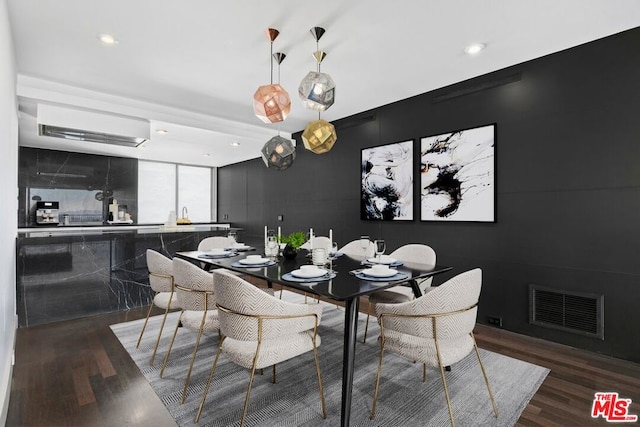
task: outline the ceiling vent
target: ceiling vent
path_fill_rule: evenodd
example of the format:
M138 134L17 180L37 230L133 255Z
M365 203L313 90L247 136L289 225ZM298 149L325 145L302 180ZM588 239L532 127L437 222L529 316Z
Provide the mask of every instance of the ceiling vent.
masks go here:
M67 108L43 104L38 104L37 118L39 135L66 139L72 141L85 141L131 147L136 147L150 138L150 123L146 120L91 111Z

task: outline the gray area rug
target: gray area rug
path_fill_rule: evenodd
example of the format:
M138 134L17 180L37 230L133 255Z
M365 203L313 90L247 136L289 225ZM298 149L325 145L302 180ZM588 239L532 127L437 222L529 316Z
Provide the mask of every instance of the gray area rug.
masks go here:
M180 405L180 398L196 334L180 327L164 377L159 379L161 365L179 314L171 313L167 321L154 367L148 366L162 316L151 317L139 350L135 346L144 319L112 325L113 331L176 421L179 426L221 426L238 425L249 378L249 371L233 364L221 356L200 422L195 425L194 420L218 342L217 336L203 337L194 367L185 404ZM344 309L323 302L325 308L319 332L322 338L319 354L328 415L326 421L322 417L312 352L278 365L277 383L272 385L270 368L254 380L246 426L334 426L340 424L340 413ZM361 315L358 327L351 419L352 426L448 426L449 422L446 402L439 373L436 369L428 369L426 383L422 382L422 367L391 354L385 353L376 419L369 421L379 352L377 338L379 330L375 321L370 323L367 344L362 343L365 316ZM446 373L456 426L513 426L549 371L545 368L485 350L480 350L499 411L499 417L495 419L475 352L453 366L452 371ZM304 296L285 291L283 299L294 302L304 302Z

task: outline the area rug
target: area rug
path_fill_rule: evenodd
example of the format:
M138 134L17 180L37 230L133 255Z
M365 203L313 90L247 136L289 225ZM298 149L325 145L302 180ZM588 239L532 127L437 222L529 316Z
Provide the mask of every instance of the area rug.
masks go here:
M161 365L179 314L171 313L167 321L154 367L149 366L149 362L162 316L151 317L140 348L134 348L144 319L112 325L111 328L176 421L179 426L238 426L249 377L249 371L239 367L221 356L200 422L195 425L194 420L219 339L215 336L204 337L197 355L185 404L179 402L195 339L195 333L180 327L163 379L159 377ZM326 421L322 417L312 352L278 365L277 383L273 385L270 368L254 379L246 426L334 426L340 424L340 414L344 310L335 305L322 302L324 309L319 333L322 338L319 354L328 415ZM362 343L365 315L359 318L352 402L351 426L449 426L447 407L439 372L435 369L428 369L426 382L422 382L422 366L385 353L376 418L369 420L379 353L377 323L370 322L367 343ZM446 374L456 426L513 426L549 371L545 368L481 349L481 354L500 415L495 419L475 352L456 364ZM294 302L303 302L305 297L284 290L283 299Z

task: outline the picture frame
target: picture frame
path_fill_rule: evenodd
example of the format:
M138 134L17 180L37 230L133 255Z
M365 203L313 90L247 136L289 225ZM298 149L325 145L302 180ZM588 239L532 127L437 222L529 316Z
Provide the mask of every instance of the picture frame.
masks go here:
M410 221L414 219L414 139L399 142L361 149L361 220L400 221Z
M494 123L486 125L453 131L420 138L419 173L420 221L429 221L496 222L496 179L495 181L497 125Z

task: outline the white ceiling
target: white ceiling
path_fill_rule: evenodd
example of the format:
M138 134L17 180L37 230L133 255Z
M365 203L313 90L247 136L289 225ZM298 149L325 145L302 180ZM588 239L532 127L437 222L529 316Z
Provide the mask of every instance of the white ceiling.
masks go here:
M220 166L257 157L264 142L281 131L284 137L303 129L308 121L317 119L317 113L303 108L297 96L298 84L308 71L315 69L315 41L308 30L317 25L327 29L318 46L328 53L321 70L331 75L336 83L336 102L321 118L331 121L629 29L640 26L640 0L491 0L479 1L457 0L326 0L314 3L297 0L253 0L218 2L207 0L112 0L105 2L81 0L8 0L17 66L20 109L20 140L22 145L204 165ZM93 143L66 142L60 139L37 136L35 114L37 103L59 104L147 119L151 122L152 137L144 150ZM281 83L293 99L289 118L281 124L264 124L253 115L252 96L258 86L269 83L269 42L264 30L275 27L280 33L273 48L288 55L281 66ZM467 56L463 50L471 42L483 42L487 48L476 56ZM97 33L112 33L120 42L114 46L101 45ZM163 136L152 133L157 127L170 131Z

